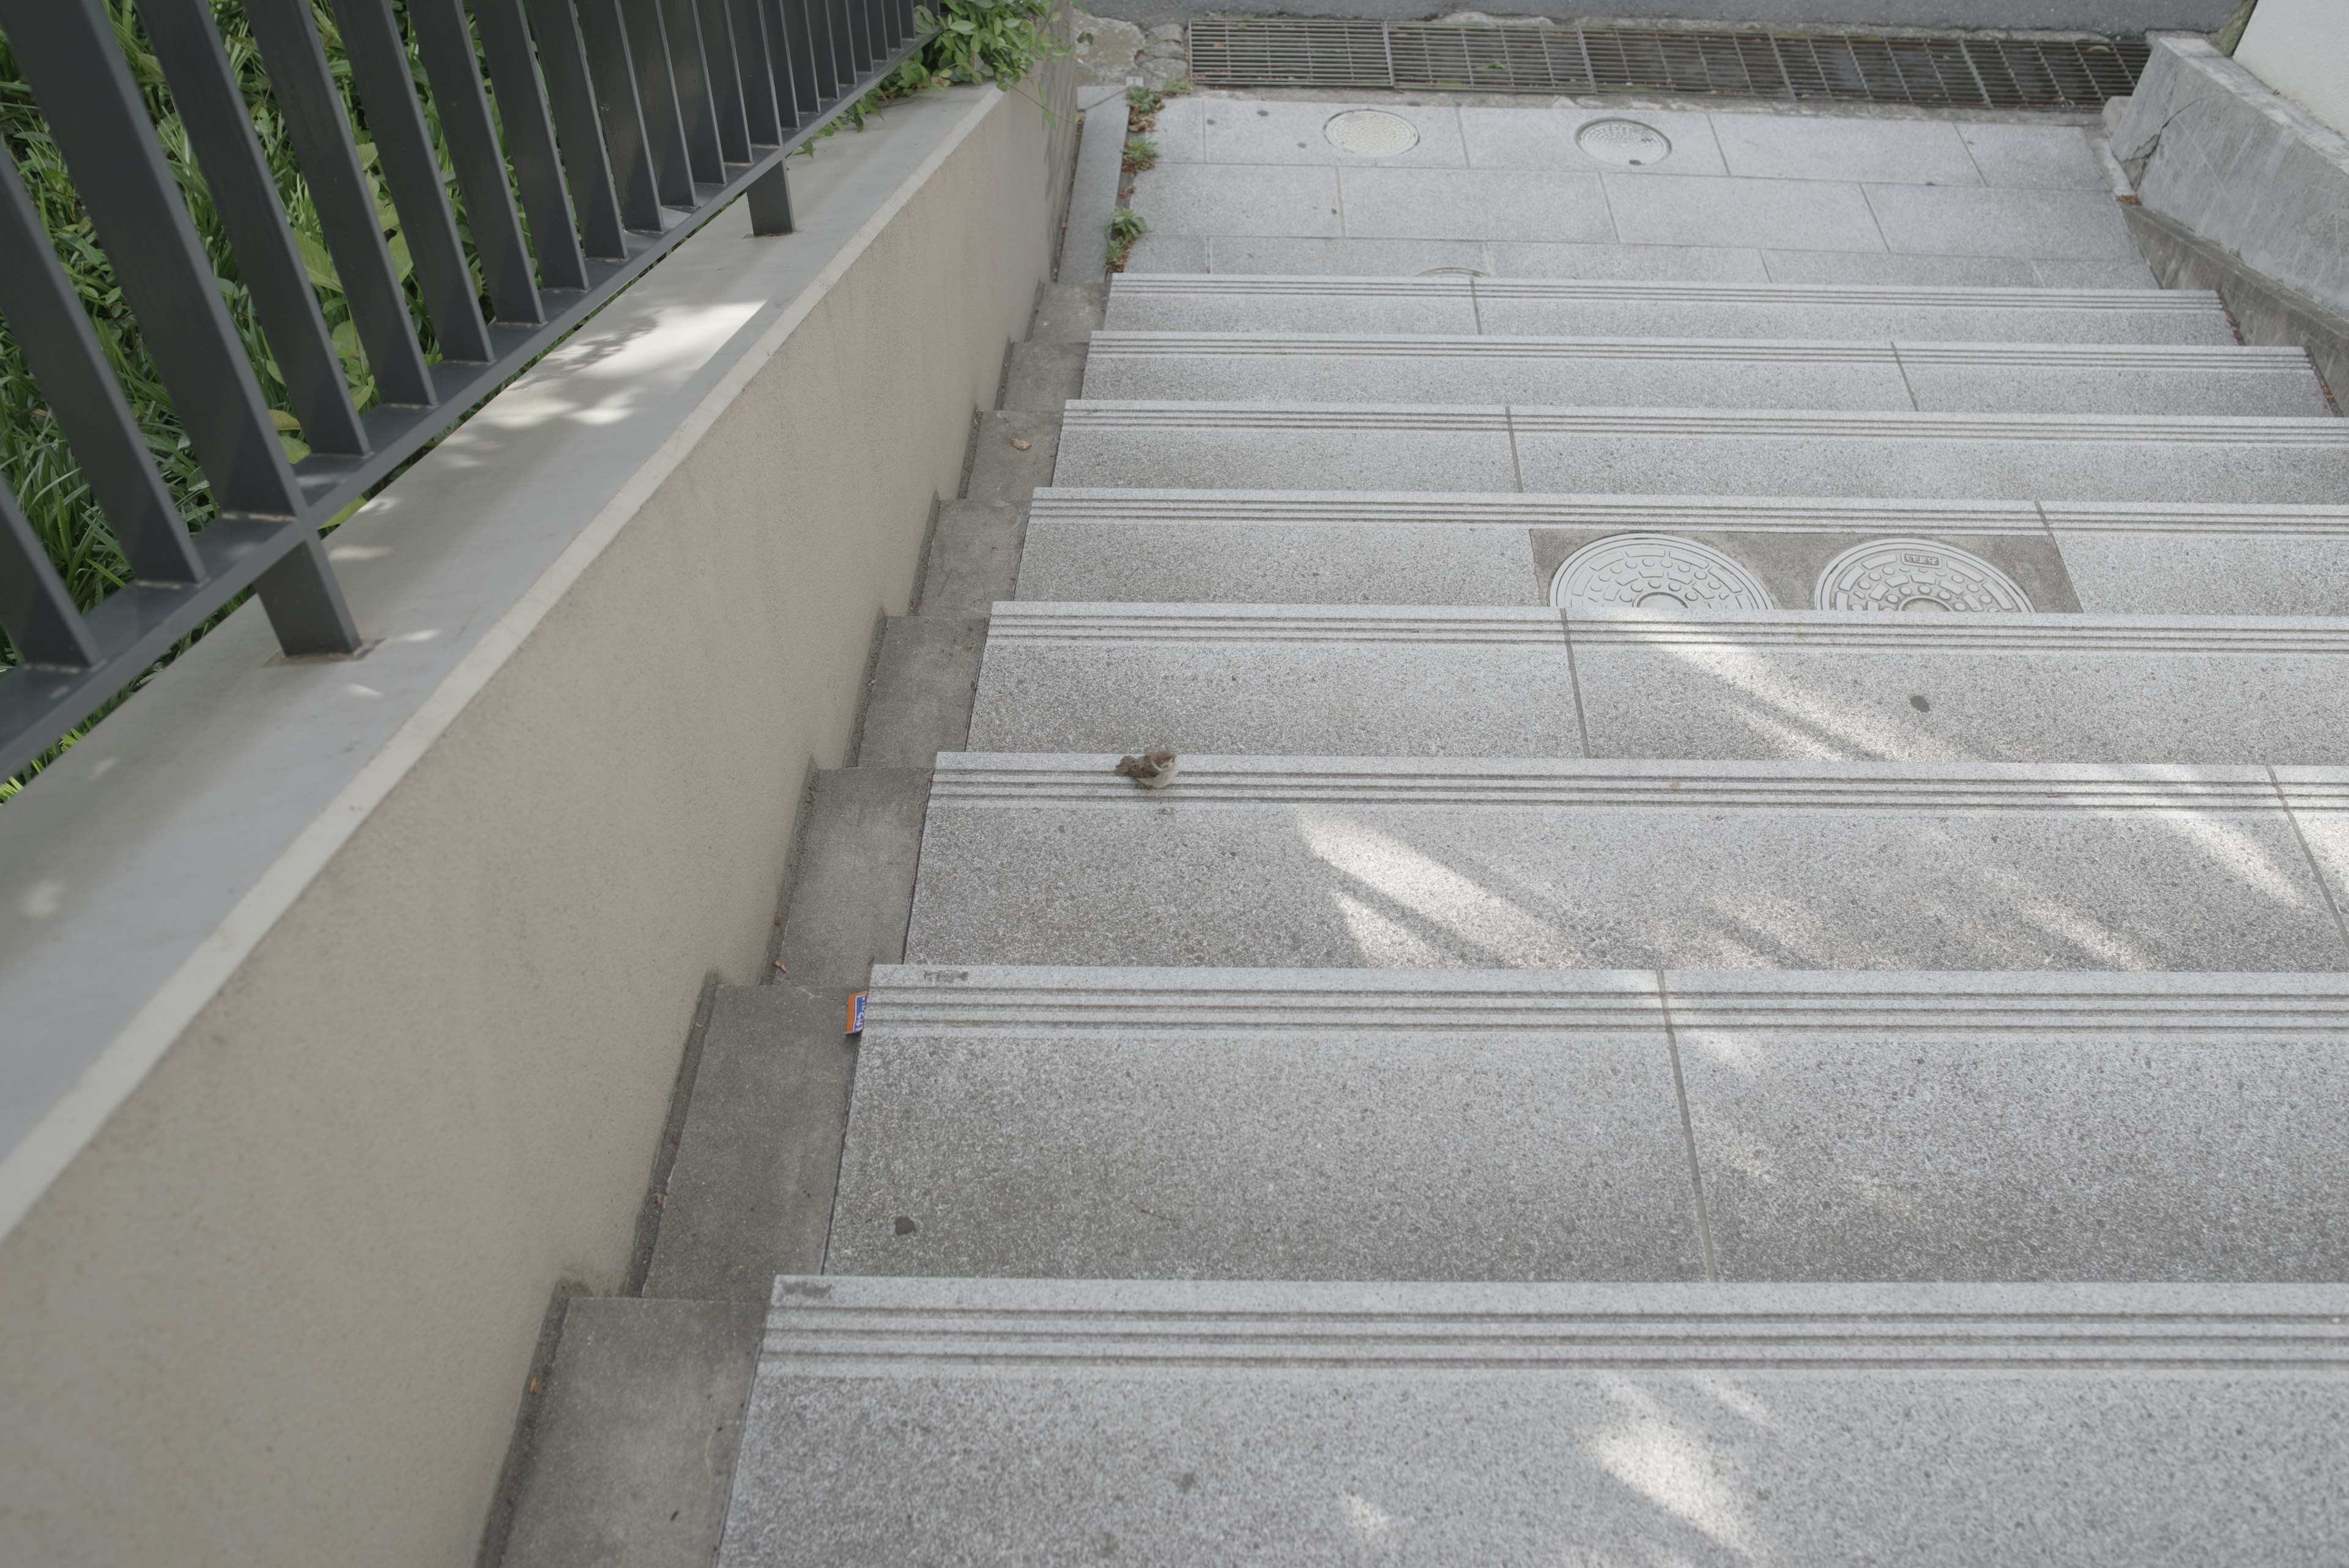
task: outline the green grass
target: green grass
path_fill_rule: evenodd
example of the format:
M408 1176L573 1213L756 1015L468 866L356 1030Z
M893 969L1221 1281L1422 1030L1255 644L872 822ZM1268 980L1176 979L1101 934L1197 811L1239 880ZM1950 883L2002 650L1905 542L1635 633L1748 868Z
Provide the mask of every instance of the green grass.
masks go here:
M1154 168L1159 157L1159 149L1154 141L1145 137L1129 137L1124 145L1122 167L1125 173L1136 173Z

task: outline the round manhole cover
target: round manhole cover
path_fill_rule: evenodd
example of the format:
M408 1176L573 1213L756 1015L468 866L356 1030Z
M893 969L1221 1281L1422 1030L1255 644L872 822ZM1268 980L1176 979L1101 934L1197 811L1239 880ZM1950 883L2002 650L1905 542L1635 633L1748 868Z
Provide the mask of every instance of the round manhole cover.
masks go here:
M1576 133L1577 147L1594 160L1620 166L1652 166L1664 161L1671 151L1671 142L1662 133L1647 125L1629 119L1612 119L1590 121Z
M1406 151L1416 146L1420 139L1414 124L1403 117L1379 110L1361 109L1342 112L1330 119L1324 127L1325 140L1342 151L1367 157L1392 157Z
M1668 535L1623 535L1599 540L1573 554L1560 567L1553 579L1549 601L1556 607L1608 612L1641 611L1667 616L1775 608L1775 603L1762 584L1737 561L1700 543Z
M1823 570L1816 588L1815 604L1823 610L1927 613L2031 613L2033 607L2022 587L1995 566L1966 552L1925 539L1877 540L1840 554Z

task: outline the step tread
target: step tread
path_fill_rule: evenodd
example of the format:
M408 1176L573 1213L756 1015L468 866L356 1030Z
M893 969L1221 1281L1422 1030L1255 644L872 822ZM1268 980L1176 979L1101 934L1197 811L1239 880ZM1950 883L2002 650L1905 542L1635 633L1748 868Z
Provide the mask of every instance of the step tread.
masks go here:
M1864 306L1892 305L1978 308L2150 311L2192 315L2224 310L2224 301L2215 289L2064 288L1977 286L1735 284L1701 282L1517 277L1436 277L1218 274L1125 274L1111 279L1109 300L1194 295L1216 297L1263 295L1316 297L1336 295L1444 296L1471 294L1499 297L1612 300L1688 300Z

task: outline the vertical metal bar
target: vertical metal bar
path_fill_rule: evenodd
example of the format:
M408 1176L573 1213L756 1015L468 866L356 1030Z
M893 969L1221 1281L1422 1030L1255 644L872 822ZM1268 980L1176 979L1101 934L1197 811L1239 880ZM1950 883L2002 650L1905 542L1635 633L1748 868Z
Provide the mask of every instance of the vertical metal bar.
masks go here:
M138 578L160 584L190 585L206 576L149 452L139 424L108 367L104 352L11 158L0 148L0 311L34 375L49 409Z
M855 84L861 73L856 58L849 17L849 0L823 0L826 13L828 36L832 46L833 67L841 96L853 96Z
M577 15L587 61L593 72L605 146L611 164L622 219L628 229L657 234L662 226L656 161L638 93L637 78L619 0L579 0ZM548 11L568 11L567 0L533 0L534 13L540 16L542 49L549 34ZM574 134L566 124L566 151Z
M306 445L319 452L357 456L371 450L251 120L241 88L204 0L140 0L142 18L282 376Z
M382 0L333 0L353 77L373 138L380 167L400 219L400 224L443 358L456 361L486 362L494 357L479 305L474 281L460 243L440 170L428 135L404 44L390 9Z
M753 234L759 236L779 236L794 233L785 159L777 159L765 172L750 183L747 193Z
M86 670L98 662L99 649L5 482L0 482L0 628L5 628L22 664Z
M379 223L371 182L357 160L349 122L305 0L244 0L244 11L267 69L271 88L320 217L324 236L382 403L429 408L438 401Z
M623 223L578 22L566 0L528 0L537 34L537 56L578 223L579 249L597 259L624 260ZM485 43L504 33L512 0L476 0ZM559 282L548 261L543 223L532 202L533 237L537 240L543 277L553 286L575 286ZM501 46L492 45L490 59L503 109L508 68L500 62ZM639 157L642 139L641 120L635 118L632 89L627 105ZM530 42L526 29L521 35L523 65L528 65Z
M838 59L833 40L832 0L800 0L807 24L807 36L816 87L816 113L831 106L839 97L843 89Z
M541 89L529 33L517 0L474 0L475 24L490 70L499 121L528 218L540 277L547 287L585 290L587 275L564 182L546 99Z
M700 27L712 98L712 109L721 157L729 163L747 163L750 159L748 119L743 92L743 65L747 50L736 34L728 0L698 0Z
M813 106L805 99L806 87L802 84L793 56L793 36L787 14L797 5L798 0L751 0L761 13L765 31L771 79L774 87L779 132L787 137Z
M318 538L314 533L298 543L258 577L255 587L284 653L295 657L352 654L364 646Z
M788 99L779 102L768 24L761 0L730 0L738 72L744 102L746 135L751 148L779 146L789 118Z
M663 17L685 136L689 168L694 182L713 185L724 182L725 175L710 78L695 0L662 0Z
M626 26L638 96L652 153L657 189L663 205L689 211L697 202L667 33L660 16L660 0L618 0Z
M440 124L464 201L468 223L496 316L502 322L535 324L544 319L531 257L519 220L496 126L492 122L479 68L475 42L461 0L405 0L429 84Z
M0 22L70 171L171 400L222 510L292 516L300 511L300 492L238 335L100 0L0 0Z
M794 127L812 119L819 110L825 96L818 67L818 54L809 14L809 0L772 0L788 79L792 83L795 111Z

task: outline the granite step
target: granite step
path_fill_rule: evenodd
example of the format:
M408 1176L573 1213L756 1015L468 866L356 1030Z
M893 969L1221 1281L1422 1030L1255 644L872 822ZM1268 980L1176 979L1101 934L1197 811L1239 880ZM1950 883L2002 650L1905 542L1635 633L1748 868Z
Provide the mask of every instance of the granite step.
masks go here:
M1070 402L1061 420L1053 483L1145 488L1575 492L1667 495L1750 495L2335 505L2349 493L2349 420L2120 415L2008 416L1894 411L1875 413L1384 404L1280 404L1128 400Z
M1494 607L997 603L968 744L989 752L1083 752L1166 747L1184 753L1284 754L2349 764L2349 620L1790 611L1723 613L1702 618Z
M1123 275L1112 279L1105 326L1115 331L1524 334L1588 337L1815 339L1881 338L1980 342L2233 345L2239 341L2219 294L2207 290L1773 286L1526 278Z
M2335 1557L2342 1529L2337 1436L2349 1411L2349 1293L2336 1285L1646 1285L860 1280L779 1279L742 1439L720 1568L848 1563L1120 1561L1282 1564L1661 1561L1696 1564L2060 1562L2097 1568L2221 1561L2319 1565Z
M2029 582L2034 605L2061 608L2059 585L2081 609L2102 614L2349 616L2349 506L1853 500L1847 497L1648 496L1046 488L1034 493L1017 592L1021 600L1438 605L1543 604L1557 569L1576 549L1614 534L1659 533L1700 540L1752 566L1785 605L1808 603L1822 567L1842 552L1873 537L1930 538L1990 559L2021 577L2034 549L2052 576Z
M1102 331L1093 335L1084 363L1081 395L1090 400L1153 399L1283 402L1528 403L1557 406L2322 417L2331 410L2305 349L2236 346L1732 340L1728 339Z
M2349 1089L2349 976L997 968L875 970L824 1270L831 1274L1090 1278L2339 1281L2349 1269L2348 1149L2324 1110Z
M1114 771L1117 754L941 753L934 774L905 957L908 963L1396 968L2330 971L2349 967L2349 947L2335 904L2349 868L2349 773L2275 766L1319 758L1188 755L1171 788L1143 790Z

